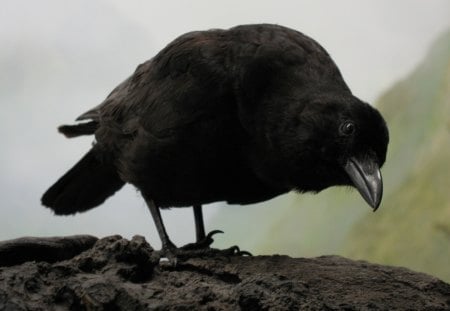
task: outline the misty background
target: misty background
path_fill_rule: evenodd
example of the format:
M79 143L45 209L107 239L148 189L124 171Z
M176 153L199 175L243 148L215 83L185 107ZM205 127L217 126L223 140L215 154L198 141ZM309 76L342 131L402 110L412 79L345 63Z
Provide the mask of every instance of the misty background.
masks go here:
M138 192L129 184L101 206L83 214L58 218L39 204L42 193L73 165L90 147L93 137L67 140L55 130L58 125L72 122L79 115L101 102L113 88L132 73L137 65L152 57L177 36L188 31L215 28L228 28L239 24L260 23L276 23L296 29L312 37L325 47L339 67L346 81L356 96L373 104L395 84L409 76L427 56L434 42L450 28L450 4L447 0L319 1L122 1L0 0L0 134L0 240L26 236L49 236L79 234L91 234L101 237L117 233L129 238L136 234L144 235L153 246L159 247L160 243L151 216ZM256 206L239 207L218 203L205 206L204 211L207 230L226 229L225 235L217 238L217 245L225 247L236 243L255 253L279 253L308 256L341 252L338 247L355 222L371 212L356 192L344 190L330 198L322 195L310 196L295 206L299 219L293 217L288 208L298 195L290 194ZM187 208L163 211L163 217L172 240L179 245L195 240L192 210ZM297 226L267 226L267 209L277 212L277 208ZM327 203L337 212L332 217L323 215ZM347 206L341 197L350 197L358 209ZM379 211L388 218L390 210L384 210L386 196ZM423 127L419 118L414 126L419 129ZM395 173L386 183L394 185ZM334 228L334 222L340 222L339 228ZM389 109L396 110L394 101ZM378 245L375 239L371 245Z

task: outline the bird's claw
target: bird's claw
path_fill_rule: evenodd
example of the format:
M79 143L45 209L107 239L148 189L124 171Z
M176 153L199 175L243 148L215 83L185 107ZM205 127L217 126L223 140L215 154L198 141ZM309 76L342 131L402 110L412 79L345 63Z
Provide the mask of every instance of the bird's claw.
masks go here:
M210 232L209 232L205 238L206 239L212 239L212 236L219 233L221 234L225 233L221 230L214 230Z
M221 250L214 250L218 252L216 253L220 255L231 256L253 256L250 252L246 251L243 251L236 245L229 248Z
M177 265L178 259L178 248L171 242L167 244L163 244L161 249L157 252L159 255L160 259L165 258L166 258L170 265L174 267Z
M175 267L179 261L183 261L191 258L218 257L227 258L235 256L253 256L250 252L246 251L242 251L238 246L233 246L226 249L205 248L199 249L186 249L180 248L162 251L161 257L166 258L169 262L170 266Z
M174 267L176 266L179 260L183 260L195 257L215 257L248 256L252 256L251 252L246 251L242 251L237 245L230 247L226 249L219 249L211 248L210 246L214 241L212 237L216 234L224 232L220 230L214 230L209 232L205 238L195 243L190 243L181 247L177 248L173 243L163 245L162 249L159 252L161 258L166 258L171 266Z
M189 251L187 250L195 250L208 249L210 246L214 241L212 237L216 234L220 233L224 233L223 231L219 230L213 230L206 235L206 237L201 240L194 243L190 243L183 246L178 249Z

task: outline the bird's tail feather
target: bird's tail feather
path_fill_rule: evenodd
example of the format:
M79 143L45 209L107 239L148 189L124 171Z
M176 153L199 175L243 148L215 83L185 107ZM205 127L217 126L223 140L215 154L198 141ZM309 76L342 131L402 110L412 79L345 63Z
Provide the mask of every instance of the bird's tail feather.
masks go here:
M94 134L94 133L98 127L98 122L96 121L89 121L91 122L87 122L74 125L63 125L59 127L58 126L58 131L63 134L68 138L77 137L77 136L86 135L90 135Z
M92 148L81 160L44 193L41 199L42 204L52 209L58 215L63 215L74 214L78 212L82 212L97 206L104 202L108 197L112 195L125 184L120 178L113 164L106 160L102 160L97 157L94 150Z

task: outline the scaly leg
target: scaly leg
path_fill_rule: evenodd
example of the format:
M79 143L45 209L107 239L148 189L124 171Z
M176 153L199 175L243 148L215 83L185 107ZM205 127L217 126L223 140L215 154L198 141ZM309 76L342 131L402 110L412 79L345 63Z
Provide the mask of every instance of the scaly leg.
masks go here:
M194 219L195 223L196 237L196 243L190 243L180 248L184 250L208 249L214 241L212 237L218 233L224 233L220 230L214 230L210 232L206 235L205 232L203 216L202 209L202 205L198 204L199 205L193 205Z
M162 244L162 250L164 253L168 252L172 253L176 248L176 247L170 240L167 233L164 225L162 219L159 207L156 206L153 200L149 199L148 198L144 196L144 198L153 218L155 224Z
M196 234L196 242L199 242L206 238L203 218L202 207L202 205L194 205L193 208L195 224Z
M162 220L160 210L156 205L153 200L143 196L151 213L159 235L162 244L161 253L164 257L168 258L171 264L175 266L177 263L178 258L186 258L209 255L223 255L227 256L234 255L249 255L249 253L240 251L238 247L234 246L225 250L219 250L208 248L213 242L212 236L217 233L224 233L219 230L214 230L205 236L203 219L201 209L201 205L194 206L194 212L196 227L197 242L186 245L178 249L169 238Z
M210 252L211 254L234 255L238 255L251 256L251 253L245 251L241 251L238 246L233 246L229 248L224 250L220 250L210 249L210 245L214 242L212 236L218 233L224 233L220 230L214 230L205 235L204 220L203 221L202 205L194 205L193 207L195 224L196 232L196 243L191 243L184 246L180 249L190 250L205 250L205 253Z

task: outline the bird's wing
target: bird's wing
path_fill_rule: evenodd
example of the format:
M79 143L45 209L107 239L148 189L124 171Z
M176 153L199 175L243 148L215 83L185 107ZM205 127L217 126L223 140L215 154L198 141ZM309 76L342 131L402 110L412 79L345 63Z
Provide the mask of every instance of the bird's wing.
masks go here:
M149 79L152 66L152 59L139 65L132 75L117 86L107 97L102 103L90 110L84 113L77 118L77 121L90 119L100 121L101 119L115 117L116 114L122 114L130 109L138 103L142 102L142 100L146 95L149 88Z
M102 136L107 137L112 131L118 134L129 134L136 131L139 117L142 113L141 112L147 104L147 97L152 88L152 74L153 60L152 59L140 64L132 75L117 86L107 97L102 103L79 116L76 121L93 120L99 124L99 129L96 133L97 141L102 141Z
M105 107L109 105L113 105L119 103L124 94L128 93L128 90L130 82L130 77L118 85L107 97L104 101L95 107L77 117L76 121L91 120L99 121L101 112Z
M152 61L147 88L148 92L142 97L142 101L134 111L138 114L139 127L153 136L166 138L186 135L186 127L204 122L209 122L224 109L226 93L231 90L230 79L230 72L225 69L226 55L222 47L224 43L219 40L220 30L208 32L194 32L183 35L172 42L157 54Z

